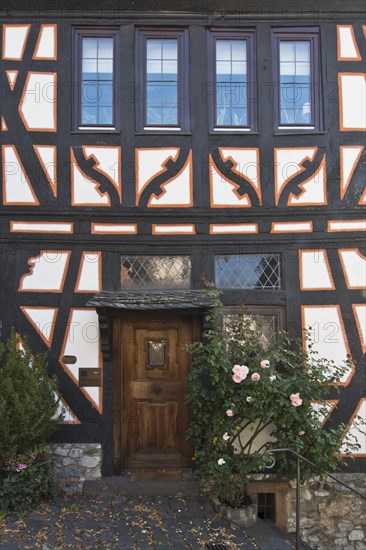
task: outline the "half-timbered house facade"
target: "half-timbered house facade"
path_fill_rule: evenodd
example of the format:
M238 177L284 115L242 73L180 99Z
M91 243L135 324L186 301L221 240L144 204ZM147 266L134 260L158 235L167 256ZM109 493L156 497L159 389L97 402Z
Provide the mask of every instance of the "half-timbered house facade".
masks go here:
M338 362L352 355L353 363L330 400L328 421L351 423L354 415L366 415L365 380L366 318L365 292L366 256L365 235L366 25L363 1L249 3L242 1L78 2L63 2L9 3L2 10L1 105L2 184L0 229L1 249L1 318L4 337L13 325L18 333L26 334L33 349L49 353L49 372L57 376L66 414L54 441L68 449L82 443L81 459L95 466L106 477L136 468L190 468L192 451L185 438L189 417L185 396L189 357L181 346L200 337L202 314L208 304L203 290L209 280L221 290L228 314L243 302L265 324L270 338L281 326L297 337L310 326L317 351ZM361 446L348 471L365 472L366 440L355 430Z

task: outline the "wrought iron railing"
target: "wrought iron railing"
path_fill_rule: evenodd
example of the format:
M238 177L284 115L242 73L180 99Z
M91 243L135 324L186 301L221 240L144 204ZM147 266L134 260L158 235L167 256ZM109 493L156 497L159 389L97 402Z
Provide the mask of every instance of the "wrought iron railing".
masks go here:
M265 454L269 454L283 452L289 453L297 458L296 492L296 547L295 545L296 550L300 550L300 499L301 477L301 467L300 463L303 461L315 468L317 468L316 464L312 462L300 454L293 450L289 448L275 448L273 449L269 449L265 451ZM334 480L348 489L360 497L366 500L366 495L360 492L338 478L332 474L327 472L326 476ZM269 469L274 467L276 461L273 458L273 462L266 467Z

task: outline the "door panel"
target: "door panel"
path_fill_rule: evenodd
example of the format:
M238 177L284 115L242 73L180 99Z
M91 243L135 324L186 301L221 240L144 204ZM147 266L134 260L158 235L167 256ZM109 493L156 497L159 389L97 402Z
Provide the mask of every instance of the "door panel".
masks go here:
M189 423L189 410L185 400L187 388L186 377L190 370L191 360L190 356L183 348L184 344L192 341L192 318L187 316L175 316L167 314L146 314L127 316L120 321L121 333L121 360L122 404L121 432L123 465L124 469L139 469L186 468L191 466L192 451L190 442L185 439Z

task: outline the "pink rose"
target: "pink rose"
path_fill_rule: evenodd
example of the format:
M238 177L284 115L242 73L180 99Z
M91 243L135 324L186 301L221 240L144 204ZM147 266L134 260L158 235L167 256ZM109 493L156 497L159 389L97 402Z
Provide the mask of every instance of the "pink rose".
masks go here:
M239 374L233 374L232 378L235 383L240 383L243 379L243 377Z
M260 379L260 374L258 373L253 373L251 377L252 380L255 381L259 381Z
M271 363L267 360L262 360L260 364L261 367L264 368L269 368L270 364Z
M291 404L295 407L297 407L301 405L303 401L302 400L299 393L295 393L297 394L291 394L291 396L289 398L291 402Z
M234 365L233 370L232 368L233 373L241 376L242 380L244 380L247 376L249 372L249 368L247 366L243 365Z
M228 417L232 417L234 414L234 412L230 409L229 408L226 412L226 414Z

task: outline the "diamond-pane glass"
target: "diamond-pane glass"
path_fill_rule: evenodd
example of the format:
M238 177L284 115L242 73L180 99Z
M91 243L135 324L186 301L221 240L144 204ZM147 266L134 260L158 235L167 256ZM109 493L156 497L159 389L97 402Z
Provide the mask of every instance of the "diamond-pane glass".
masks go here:
M190 256L185 256L121 256L121 288L126 289L136 288L153 289L167 288L172 289L181 289L190 288L191 284L191 260Z
M251 327L261 334L260 339L264 349L265 349L271 344L278 340L278 338L280 327L279 313L267 313L255 314L257 313L239 314L236 313L232 314L224 314L224 330L228 332L235 332L235 329L242 320L249 320Z
M149 340L147 343L148 347L148 362L147 369L153 369L157 368L159 369L167 367L166 356L166 340L156 341Z
M276 254L244 254L240 255L228 255L216 256L215 261L215 282L217 287L221 289L280 289L282 286L281 279L280 256Z

